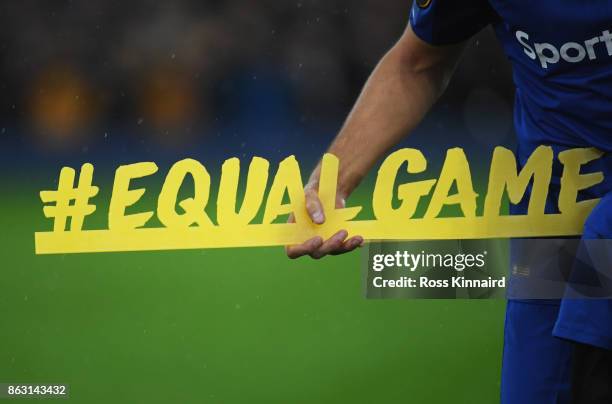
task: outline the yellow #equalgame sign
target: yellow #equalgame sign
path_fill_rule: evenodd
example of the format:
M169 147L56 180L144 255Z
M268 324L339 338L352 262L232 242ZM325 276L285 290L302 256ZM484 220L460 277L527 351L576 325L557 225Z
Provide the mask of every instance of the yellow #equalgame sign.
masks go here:
M463 150L459 148L448 149L439 178L396 185L398 172L405 163L409 174L421 173L427 169L427 160L419 150L406 148L389 155L380 167L372 197L375 220L353 221L362 207L335 208L339 160L327 153L322 160L319 193L326 215L326 222L321 225L313 225L306 212L302 178L298 162L292 155L281 162L268 192L269 162L262 158L253 158L249 165L244 196L238 210L237 201L241 162L235 157L223 163L216 206L216 224L204 212L210 197L211 177L202 163L192 159L181 160L171 167L159 194L156 210L126 215L126 208L135 204L145 194L145 189L131 189L129 181L154 174L159 168L152 161L121 166L116 170L106 230L83 230L83 219L97 209L90 201L100 190L93 184L93 165L83 164L75 185L76 170L65 166L61 171L57 190L43 191L39 195L46 205L43 210L46 217L54 220L53 232L35 232L35 249L38 254L126 251L282 245L299 243L317 235L328 237L340 229L346 229L349 233L362 235L365 239L392 240L567 236L580 234L586 217L599 200L577 200L578 192L602 182L604 177L602 172L581 174L581 166L602 156L602 152L591 148L572 149L559 153L558 158L563 167L557 214L545 214L545 207L551 178L554 155L550 147L542 146L536 149L522 169L518 171L515 157L511 151L497 146L493 155L482 216L476 216L477 202L468 161ZM513 205L519 203L532 183L527 215L500 215L500 209L505 192ZM189 175L194 179L194 196L177 201L180 187ZM438 218L444 205L458 205L463 213L462 217ZM421 198L431 193L431 200L423 218L413 218ZM295 214L295 223L274 223L276 218L289 213ZM155 213L164 227L143 228ZM265 201L262 223L252 223ZM402 204L395 209L391 203L395 196ZM282 203L286 193L289 197L288 203ZM177 203L183 212L176 212Z

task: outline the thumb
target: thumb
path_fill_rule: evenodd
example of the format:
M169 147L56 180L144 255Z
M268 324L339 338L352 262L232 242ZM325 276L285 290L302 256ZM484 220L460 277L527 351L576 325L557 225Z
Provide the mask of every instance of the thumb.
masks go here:
M306 203L306 209L312 221L317 224L322 224L325 220L325 216L322 205L317 193L314 189L309 188L305 191Z

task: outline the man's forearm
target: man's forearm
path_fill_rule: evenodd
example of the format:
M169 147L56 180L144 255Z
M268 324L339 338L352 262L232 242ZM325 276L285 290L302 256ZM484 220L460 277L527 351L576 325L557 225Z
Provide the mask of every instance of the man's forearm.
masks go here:
M446 86L460 53L459 47L437 49L423 43L416 47L403 44L401 39L382 59L368 80L361 94L341 130L328 151L340 159L338 190L343 197L349 195L380 157L407 134L416 127ZM319 176L319 166L311 175L311 184L316 184ZM411 31L403 35L414 35Z

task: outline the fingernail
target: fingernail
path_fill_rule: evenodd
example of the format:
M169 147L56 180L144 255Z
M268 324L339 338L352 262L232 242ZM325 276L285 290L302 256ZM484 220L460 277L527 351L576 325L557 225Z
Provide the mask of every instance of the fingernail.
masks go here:
M348 232L344 230L343 230L339 232L336 238L340 240L343 240L348 236Z
M318 224L322 224L324 221L324 217L322 212L321 211L317 211L313 214L313 218L314 222Z

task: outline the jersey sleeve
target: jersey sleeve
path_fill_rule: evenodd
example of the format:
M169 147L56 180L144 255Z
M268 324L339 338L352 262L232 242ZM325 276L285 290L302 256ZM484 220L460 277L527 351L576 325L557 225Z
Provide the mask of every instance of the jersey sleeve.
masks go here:
M424 41L433 45L445 45L458 43L466 40L494 21L495 14L487 0L414 0L410 15L410 23L413 30L418 37Z

